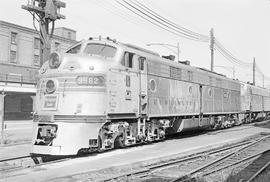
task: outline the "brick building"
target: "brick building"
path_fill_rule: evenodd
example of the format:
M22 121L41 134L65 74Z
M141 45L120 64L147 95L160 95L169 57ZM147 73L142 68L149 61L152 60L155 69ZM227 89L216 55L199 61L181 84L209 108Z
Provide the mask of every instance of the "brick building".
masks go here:
M36 91L35 86L38 72L42 58L40 41L38 32L36 30L0 20L0 92L6 95L4 103L4 113L5 119L28 119L33 109L33 101L35 98L35 93ZM55 28L53 39L51 42L51 51L63 51L76 42L76 31L63 27Z

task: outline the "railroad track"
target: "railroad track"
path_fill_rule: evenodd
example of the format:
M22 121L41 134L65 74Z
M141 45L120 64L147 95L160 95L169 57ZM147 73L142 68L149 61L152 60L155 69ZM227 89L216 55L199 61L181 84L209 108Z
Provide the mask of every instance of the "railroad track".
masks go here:
M242 181L251 182L256 180L263 181L262 179L265 178L263 176L267 171L270 171L270 150L269 150L265 152L264 152L261 157L251 164L245 168L246 169L242 171L236 175L236 178L241 180ZM261 180L259 180L259 179L262 175L262 178Z
M224 147L205 152L203 152L190 156L171 161L165 162L158 164L149 166L135 171L124 173L120 175L111 176L105 179L100 180L103 181L120 181L132 179L132 181L142 181L152 179L152 181L159 178L163 181L184 181L199 172L203 172L202 169L206 170L206 168L218 163L218 162L223 163L221 159L226 160L230 156L232 156L238 152L243 151L248 148L257 144L266 139L270 138L268 134L267 136L263 136L254 139ZM181 165L180 169L177 169L178 177L168 175L168 176L162 174L162 171L166 170L169 171L173 168L177 168ZM230 165L224 162L223 166ZM217 168L218 167L213 167L211 172ZM261 152L256 153L256 157ZM182 174L179 178L180 171ZM250 157L249 155L245 157Z
M1 177L9 176L13 171L21 170L27 168L31 168L46 165L64 161L69 160L73 157L70 157L54 160L47 162L36 164L33 159L30 155L25 155L27 156L23 156L12 158L11 158L0 160L0 169Z
M1 160L0 161L0 173L4 173L8 172L25 168L30 167L35 165L35 164L32 159L29 155L25 155L27 156L23 156L12 158Z
M268 153L267 157L262 157L261 161L256 163L256 162L249 166L251 170L245 169L246 171L242 174L240 178L244 181L251 181L254 179L269 166L270 156L269 152L270 148L270 136L266 136L254 141L249 144L238 149L212 161L198 167L192 170L176 179L172 180L172 182L181 182L188 181L198 174L202 177L206 177L209 175L213 175L216 173L226 169L236 167L254 160L262 156L266 153Z

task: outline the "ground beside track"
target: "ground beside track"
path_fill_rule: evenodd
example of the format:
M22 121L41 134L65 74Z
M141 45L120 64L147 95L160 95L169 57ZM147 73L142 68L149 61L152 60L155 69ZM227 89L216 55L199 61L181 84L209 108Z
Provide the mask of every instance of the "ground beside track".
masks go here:
M75 181L85 179L94 180L102 176L114 175L129 169L138 170L149 164L157 163L163 160L167 160L183 156L216 147L239 141L261 132L270 132L270 129L259 126L238 126L240 127L219 131L221 132L212 132L185 138L173 139L157 143L147 145L115 150L82 158L73 159L66 161L34 168L26 169L6 175L0 180L5 181Z
M4 121L4 127L5 125L4 132L4 140L5 146L20 144L30 143L31 141L33 129L33 121L31 120L13 120L15 121L9 120L8 121Z

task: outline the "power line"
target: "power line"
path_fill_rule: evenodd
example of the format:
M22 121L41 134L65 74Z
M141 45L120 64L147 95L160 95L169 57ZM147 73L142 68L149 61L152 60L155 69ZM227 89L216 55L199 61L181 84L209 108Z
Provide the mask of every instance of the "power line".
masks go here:
M215 38L214 44L216 49L228 60L232 63L236 64L242 67L248 67L252 66L252 63L245 62L240 60L237 58L229 51L216 39Z
M153 16L159 20L160 20L165 23L184 32L192 35L206 41L209 41L209 36L200 34L190 30L175 23L164 17L160 15L143 4L136 0L129 0L129 2L133 3L133 4L142 9L143 9L149 14Z
M203 42L207 42L210 40L209 36L197 33L193 31L181 26L162 16L148 7L137 0L115 0L115 2L136 15L155 26L161 29L171 33L177 36L179 36L190 40ZM214 48L231 63L242 67L249 68L253 65L252 64L241 60L237 58L227 49L215 38L214 39ZM117 11L118 15L127 20L130 21L130 19L127 19L126 15L121 14ZM255 65L256 67L256 72L261 73L259 74L264 75L257 65ZM135 21L131 22L139 26L138 22ZM115 14L116 14L114 11L110 10L110 8L105 8ZM103 5L105 4L107 3L103 3ZM111 1L110 4L112 4Z
M174 28L173 28L167 24L148 14L143 11L138 7L130 3L125 0L121 0L123 1L123 3L118 0L115 0L116 2L122 6L140 17L154 25L175 35L188 39L192 40L205 42L206 41L202 39L193 35L183 32L181 30Z

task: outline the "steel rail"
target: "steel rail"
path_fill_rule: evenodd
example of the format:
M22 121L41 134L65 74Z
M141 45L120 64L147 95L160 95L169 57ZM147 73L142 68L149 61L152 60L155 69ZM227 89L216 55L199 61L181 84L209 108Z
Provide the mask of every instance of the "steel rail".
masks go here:
M1 158L0 163L3 162L8 162L9 161L21 159L31 157L30 155L24 155L26 156L13 157L15 158L2 159Z
M245 182L250 182L257 178L264 170L270 166L270 161L267 163L261 168L252 176ZM269 149L268 151L270 151Z
M258 143L267 138L270 138L270 136L265 136L252 142L243 147L224 156L217 159L202 166L198 168L193 170L185 175L171 181L172 182L186 181L186 178L190 178L191 177L195 174L198 173L203 170L223 160L232 156L237 153L242 151ZM256 157L260 155L266 151L262 151L260 152L259 152L250 156L237 161L216 169L209 171L205 173L202 173L202 176L205 176L221 170L232 166L242 162Z
M205 156L210 155L217 153L223 152L228 150L236 148L244 145L244 147L241 147L241 149L246 147L254 143L255 142L262 140L262 138L258 139L256 139L245 141L239 143L233 144L229 146L225 147L220 147L216 149L214 149L210 151L206 151L200 152L196 154L193 154L189 156L175 160L158 164L152 165L149 166L136 171L124 173L120 175L116 175L112 177L106 178L108 179L104 179L101 181L109 181L114 180L125 177L134 176L144 177L149 175L152 172L158 169L161 169L165 167L170 167L176 165L180 163L187 162L193 160L198 159ZM184 176L180 177L183 178L183 177ZM266 136L269 137L270 137L270 136Z

